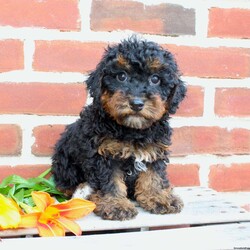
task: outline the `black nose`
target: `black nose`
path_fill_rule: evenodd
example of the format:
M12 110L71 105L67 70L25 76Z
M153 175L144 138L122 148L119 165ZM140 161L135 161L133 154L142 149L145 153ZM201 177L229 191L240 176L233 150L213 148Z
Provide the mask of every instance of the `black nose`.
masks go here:
M138 98L133 98L135 99L130 100L129 104L130 104L131 109L135 111L141 111L143 109L144 103L142 99Z

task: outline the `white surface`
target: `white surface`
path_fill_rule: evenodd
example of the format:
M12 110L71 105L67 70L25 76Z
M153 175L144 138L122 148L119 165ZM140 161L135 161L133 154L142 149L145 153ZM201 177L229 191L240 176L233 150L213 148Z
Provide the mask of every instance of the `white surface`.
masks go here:
M250 247L250 223L244 223L240 224L232 224L212 226L189 228L140 232L96 235L73 237L43 238L4 239L0 243L0 250L26 249L24 250L35 249L39 246L44 249L51 249L52 247L56 247L61 250L68 249L110 249L128 250L152 249L156 248L161 249L197 249L201 250L212 249L233 249Z

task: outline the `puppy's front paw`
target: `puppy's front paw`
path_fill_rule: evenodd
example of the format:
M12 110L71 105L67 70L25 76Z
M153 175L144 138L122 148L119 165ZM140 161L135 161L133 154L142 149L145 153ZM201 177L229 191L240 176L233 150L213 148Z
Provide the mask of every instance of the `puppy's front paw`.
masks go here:
M96 194L94 194L90 196L90 200L94 202L96 204L96 208L94 211L96 214L106 220L121 220L119 221L129 220L135 217L138 213L133 203L131 202L126 198L121 198L109 197L105 196L100 198L101 197Z
M173 213L177 213L181 212L184 206L184 204L182 200L179 196L173 195L171 195L171 206L175 208Z
M138 213L136 209L133 204L124 204L124 202L120 203L113 204L109 207L104 207L104 208L101 212L100 210L100 215L103 219L112 220L119 220L121 221L133 219Z
M156 194L150 195L146 195L142 194L138 196L137 197L136 199L140 206L146 210L152 213L157 214L164 214L177 213L181 212L182 209L184 205L182 201L179 197L172 194L165 190L161 192Z

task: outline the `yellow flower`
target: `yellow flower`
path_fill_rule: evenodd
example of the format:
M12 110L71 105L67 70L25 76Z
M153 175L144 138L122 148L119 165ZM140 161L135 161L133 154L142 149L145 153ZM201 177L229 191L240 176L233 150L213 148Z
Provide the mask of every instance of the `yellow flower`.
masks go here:
M21 217L20 213L19 212L18 206L12 199L8 198L1 194L0 195L0 229L6 229L13 228L17 228L19 223L20 223Z
M90 213L95 209L95 205L93 202L81 199L77 199L75 198L65 202L55 204L55 201L48 193L39 191L32 191L32 197L36 206L35 208L37 212L22 215L21 220L19 227L37 227L39 232L40 236L65 236L65 230L69 230L76 235L81 235L81 230L78 224L72 220L78 219Z

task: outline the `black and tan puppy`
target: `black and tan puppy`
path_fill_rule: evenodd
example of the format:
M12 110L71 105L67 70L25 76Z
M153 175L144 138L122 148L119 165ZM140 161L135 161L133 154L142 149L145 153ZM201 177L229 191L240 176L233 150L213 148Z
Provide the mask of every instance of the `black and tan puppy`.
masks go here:
M87 87L93 99L93 103L83 109L78 120L74 123L68 126L56 145L54 154L52 158L52 169L57 188L67 194L71 195L75 192L96 203L95 213L105 219L118 220L126 220L137 216L137 211L130 199L135 199L139 205L146 210L158 214L175 213L180 212L183 206L181 199L174 195L166 174L166 164L168 160L168 152L172 131L168 122L169 114L174 114L179 104L185 96L186 88L180 77L177 65L171 53L165 50L156 43L147 41L132 37L116 45L108 47L96 69L91 73L87 81Z

